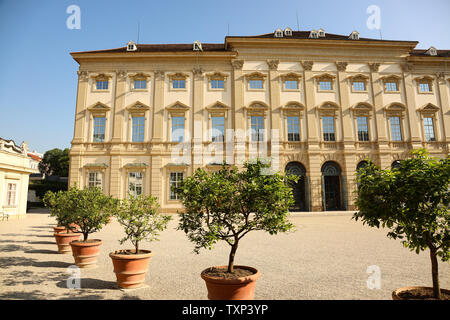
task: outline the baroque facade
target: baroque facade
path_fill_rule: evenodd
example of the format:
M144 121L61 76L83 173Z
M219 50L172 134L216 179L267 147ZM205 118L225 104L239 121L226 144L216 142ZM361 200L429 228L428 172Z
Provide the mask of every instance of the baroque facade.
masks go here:
M322 31L293 31L288 28L259 36L226 36L224 44L135 44L131 42L121 48L97 51L73 52L72 56L79 64L74 136L70 153L69 185L99 186L108 194L121 198L128 194L151 194L158 197L163 212L177 212L181 205L171 187L199 167L215 171L223 161L240 166L243 161L259 156L271 159L273 170L286 171L302 177L294 187L295 211L354 210L355 174L366 158L385 168L395 165L395 161L408 157L410 149L426 147L433 156L448 157L450 145L450 72L447 68L450 50L417 50L417 41L393 41L361 38L356 31L347 36L331 34Z
M8 218L22 218L26 216L29 179L29 174L38 173L37 166L38 162L32 158L28 156L28 150L27 143L23 142L19 147L13 140L7 140L0 138L0 216L3 220L3 215Z

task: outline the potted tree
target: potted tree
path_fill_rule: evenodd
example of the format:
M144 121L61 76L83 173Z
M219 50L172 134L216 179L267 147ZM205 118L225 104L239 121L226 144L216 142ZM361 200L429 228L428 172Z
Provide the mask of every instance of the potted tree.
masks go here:
M354 220L362 219L363 223L379 228L381 226L390 229L387 236L394 239L401 239L403 245L418 254L422 251L429 249L433 287L406 287L395 290L392 294L393 299L450 299L450 290L440 289L438 271L438 257L443 261L448 261L450 257L450 216L449 212L450 194L449 184L450 178L450 158L438 159L430 157L425 149L411 151L412 157L401 161L397 168L390 170L382 170L370 162L358 172L358 181L359 185L356 203L359 211L354 214Z
M55 217L57 222L57 226L53 227L55 240L57 244L59 253L71 253L70 242L80 239L80 233L73 233L73 214L72 216L70 210L68 207L68 198L67 191L59 191L57 192L47 191L43 199L44 205L50 209L50 216Z
M144 282L150 259L153 254L152 251L140 249L139 245L141 241L146 240L150 242L155 240L159 240L159 232L165 230L171 217L159 213L157 199L151 195L147 196L140 195L136 197L130 195L130 199L123 199L118 206L115 215L119 223L123 226L125 233L125 237L119 241L122 245L125 241L130 240L133 244L135 249L119 250L109 254L112 260L117 280L118 285L122 288L128 289L141 287Z
M293 228L293 224L288 221L289 208L293 203L292 191L287 182L295 177L286 177L280 174L266 174L270 166L257 159L256 163L244 163L244 170L240 171L235 167L227 168L224 164L219 171L208 173L202 169L197 169L193 175L185 179L175 190L185 208L185 212L180 214L179 230L183 230L195 245L194 252L198 253L201 248L211 249L215 243L221 240L226 242L230 247L228 265L209 267L201 272L201 276L205 281L208 292L208 298L212 300L230 300L253 299L256 281L260 276L260 272L253 267L234 264L236 253L242 238L251 231L263 230L273 235L282 232L287 232Z
M83 235L83 240L77 240L70 243L75 261L76 265L81 268L88 268L95 267L99 253L100 246L103 240L97 239L88 239L89 234L99 231L102 227L108 223L111 213L116 205L118 200L106 195L97 187L82 189L78 189L77 186L72 186L67 193L67 205L73 216L73 222L77 224L79 228L79 232Z

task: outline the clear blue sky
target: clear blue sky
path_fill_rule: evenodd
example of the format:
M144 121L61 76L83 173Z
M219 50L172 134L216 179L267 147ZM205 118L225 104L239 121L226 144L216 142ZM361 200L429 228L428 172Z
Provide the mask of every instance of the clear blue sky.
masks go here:
M369 16L365 10L371 5L377 5L381 10L381 31L384 39L419 41L418 48L427 48L432 45L439 49L450 49L450 38L447 33L450 28L450 0L431 0L427 1L409 0L300 1L288 0L269 1L265 0L191 0L187 1L169 0L164 1L112 0L63 0L45 1L0 0L0 137L15 140L18 144L27 140L30 148L42 152L55 148L70 147L73 131L77 84L78 64L70 57L69 52L120 47L130 40L137 41L137 23L140 22L140 43L190 43L197 39L203 42L222 43L229 26L230 35L252 35L273 32L277 27L297 29L296 10L298 10L300 31L323 28L328 32L348 35L355 29L364 37L380 38L379 30L369 30L365 24ZM74 4L81 8L81 30L71 30L66 27L67 7Z

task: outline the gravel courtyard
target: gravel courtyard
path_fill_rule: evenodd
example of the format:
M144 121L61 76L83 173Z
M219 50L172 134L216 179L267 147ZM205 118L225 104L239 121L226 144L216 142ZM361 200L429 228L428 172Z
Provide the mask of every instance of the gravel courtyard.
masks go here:
M418 255L403 247L399 241L388 239L385 230L373 229L351 219L351 213L335 213L292 214L291 220L296 226L297 232L272 236L262 232L249 233L241 242L236 257L236 263L256 267L263 273L256 286L255 299L391 299L391 292L398 287L418 285L431 286L431 268L428 251ZM150 249L155 253L151 259L145 287L132 290L120 290L116 283L109 252L123 248L132 248L130 243L120 246L118 240L124 235L121 227L115 220L90 238L103 240L97 269L81 269L81 289L67 289L67 279L71 276L66 272L68 267L74 264L72 254L58 254L52 228L56 221L45 213L29 213L27 219L0 221L0 299L207 299L204 281L200 277L200 272L210 266L227 264L229 249L227 244L218 244L215 250L203 250L198 256L192 252L193 246L182 231L176 231L177 216L171 221L167 230L162 233L159 242L142 242L141 249ZM381 289L369 289L366 282L370 275L366 270L371 265L379 266L381 273ZM450 263L439 262L441 287L450 290Z

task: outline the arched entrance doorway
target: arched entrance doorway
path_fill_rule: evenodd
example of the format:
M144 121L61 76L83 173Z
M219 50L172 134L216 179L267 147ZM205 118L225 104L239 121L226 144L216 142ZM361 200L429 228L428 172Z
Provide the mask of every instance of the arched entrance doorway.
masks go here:
M291 162L287 164L285 170L287 175L294 175L299 177L297 182L291 185L295 202L293 206L290 209L290 211L306 211L309 209L307 204L306 189L307 180L305 167L299 162Z
M341 184L341 170L338 164L332 161L328 161L322 165L322 190L323 206L324 210L342 210Z

